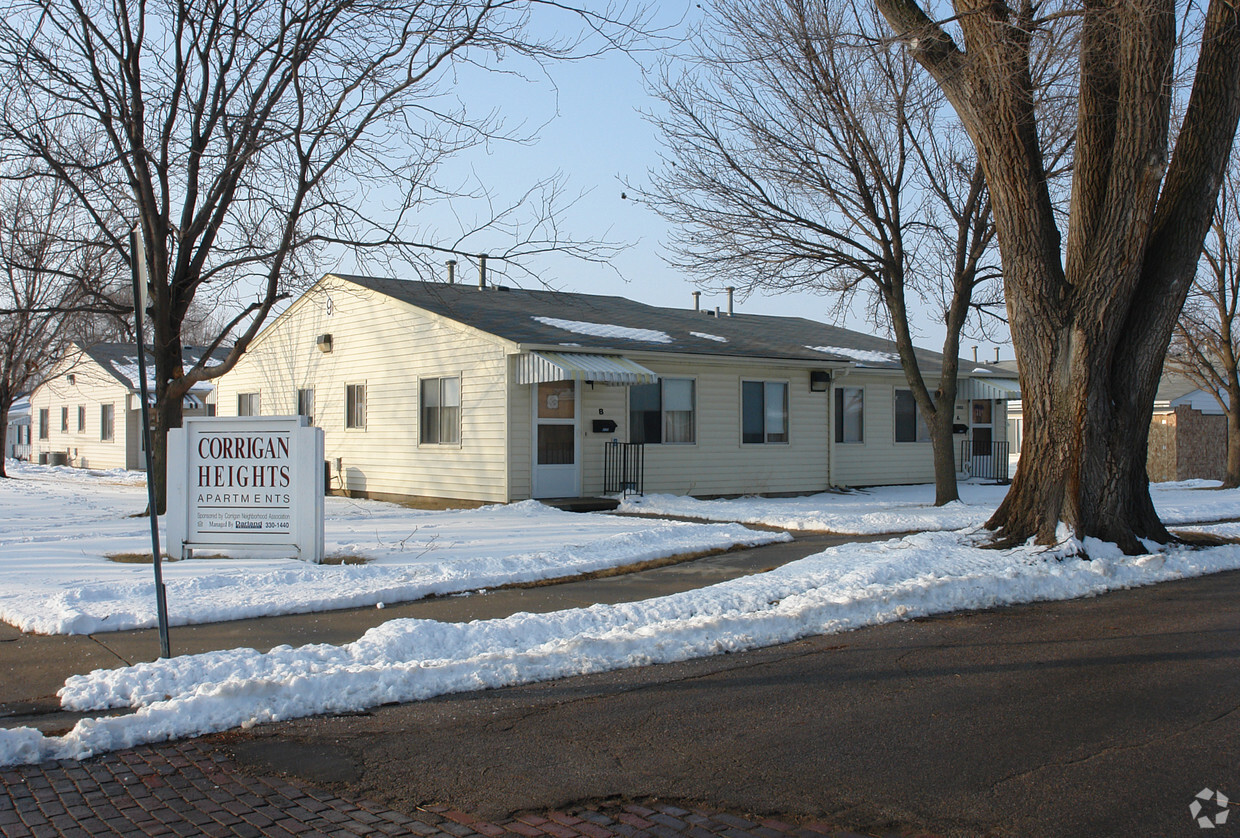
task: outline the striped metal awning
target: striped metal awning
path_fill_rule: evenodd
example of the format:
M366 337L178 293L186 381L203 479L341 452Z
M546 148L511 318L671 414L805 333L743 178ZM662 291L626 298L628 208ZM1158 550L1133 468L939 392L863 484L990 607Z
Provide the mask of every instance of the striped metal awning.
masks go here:
M657 382L659 377L656 373L633 361L622 356L541 351L518 355L516 378L519 385L564 380L591 381L612 385L648 384Z
M959 380L957 398L963 400L981 399L1000 400L1018 400L1022 397L1019 382L1013 379L1003 379L963 378Z

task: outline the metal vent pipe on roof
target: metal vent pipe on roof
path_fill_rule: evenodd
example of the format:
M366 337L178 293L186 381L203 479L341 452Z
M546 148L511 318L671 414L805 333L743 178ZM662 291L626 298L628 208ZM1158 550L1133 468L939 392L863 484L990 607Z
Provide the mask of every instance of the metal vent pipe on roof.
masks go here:
M486 273L486 266L487 254L479 254L479 282L478 286L480 290L485 290L487 280Z
M727 297L727 312L728 316L732 316L734 313L734 306L733 304L735 288L731 286L726 287Z
M452 259L446 260L446 263L448 284L455 284L455 274L456 260Z
M700 303L701 291L693 291L692 294L694 302L694 311L700 311Z
M979 346L975 345L972 347L973 351L973 360L975 363L978 362L978 347Z

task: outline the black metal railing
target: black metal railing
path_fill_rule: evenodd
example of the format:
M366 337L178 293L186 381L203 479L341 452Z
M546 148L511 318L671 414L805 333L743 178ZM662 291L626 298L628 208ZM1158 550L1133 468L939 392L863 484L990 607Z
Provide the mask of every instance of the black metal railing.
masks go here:
M616 440L604 444L604 472L603 476L604 494L619 494L623 497L633 494L644 494L644 443L623 443Z
M961 441L959 461L961 472L966 479L992 480L1002 483L1009 483L1009 443L1005 441L993 442L967 439Z

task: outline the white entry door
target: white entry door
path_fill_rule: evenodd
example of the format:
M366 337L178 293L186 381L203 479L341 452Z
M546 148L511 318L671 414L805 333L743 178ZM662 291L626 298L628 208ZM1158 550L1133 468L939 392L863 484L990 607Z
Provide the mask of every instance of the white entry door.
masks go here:
M994 479L995 465L992 460L993 420L993 403L989 400L972 400L972 413L971 444L973 476Z
M534 498L579 497L581 493L580 446L579 421L580 412L576 381L556 381L535 383L533 458L533 494Z

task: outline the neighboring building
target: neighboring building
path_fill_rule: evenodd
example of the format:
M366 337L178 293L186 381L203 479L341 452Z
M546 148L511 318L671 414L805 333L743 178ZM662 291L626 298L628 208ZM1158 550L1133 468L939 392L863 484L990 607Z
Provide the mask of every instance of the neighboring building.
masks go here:
M643 490L705 496L750 493L802 493L838 487L933 481L931 448L890 341L798 318L658 308L617 297L327 275L271 323L218 385L219 415L307 415L325 431L330 487L336 492L391 499L431 498L493 502L596 495L616 487L606 459L637 453L626 444L643 443ZM1004 437L1004 405L982 379L994 374L980 367L963 388L986 405L959 404L958 421L989 446ZM938 375L940 355L918 352L928 376Z
M10 408L7 419L4 457L21 460L30 460L30 446L31 420L29 399L23 396L17 399Z
M117 468L138 469L144 467L141 428L141 400L136 346L132 344L101 343L77 348L31 396L31 458L43 463L102 469ZM185 415L214 415L214 386L208 382L195 386L184 399ZM189 368L201 355L201 349L187 348L183 352L184 365ZM153 398L154 381L149 381L150 392ZM153 368L148 363L148 376L153 375Z
M1222 408L1212 395L1186 377L1166 372L1161 379L1155 399L1149 434L1147 457L1147 474L1151 483L1195 479L1222 480L1226 474L1227 420ZM1022 405L1018 399L1008 403L1008 438L1011 443L1013 470L1019 457L1023 433ZM1014 372L1015 362L1003 362L1003 366Z
M1150 480L1156 482L1196 479L1222 480L1226 475L1227 447L1227 418L1222 407L1214 396L1185 377L1168 374L1161 381L1151 422L1147 460L1147 472Z

